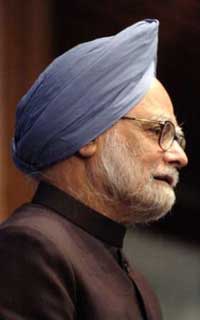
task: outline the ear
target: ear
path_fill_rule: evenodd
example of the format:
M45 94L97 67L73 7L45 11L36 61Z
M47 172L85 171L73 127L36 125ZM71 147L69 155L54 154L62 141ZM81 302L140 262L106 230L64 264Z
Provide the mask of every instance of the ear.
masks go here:
M85 158L92 157L96 152L97 148L97 144L96 140L94 140L90 142L84 146L80 148L79 152L78 152L80 156L81 156Z

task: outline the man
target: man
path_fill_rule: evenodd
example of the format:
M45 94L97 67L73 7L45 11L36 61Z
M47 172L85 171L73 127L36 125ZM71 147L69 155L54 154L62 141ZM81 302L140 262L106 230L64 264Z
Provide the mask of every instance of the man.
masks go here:
M161 319L159 306L153 293L146 281L141 275L130 267L121 250L125 230L127 225L156 220L169 211L175 202L174 189L178 181L178 171L187 164L187 158L184 152L185 142L182 130L177 123L169 96L162 85L155 77L158 20L144 20L124 30L115 36L100 39L77 46L57 59L43 72L27 94L23 97L18 106L15 137L13 141L13 157L16 164L21 170L35 177L40 183L32 202L18 209L1 227L0 236L0 255L2 263L0 269L0 313L2 319L48 319L137 320L143 319L156 320Z

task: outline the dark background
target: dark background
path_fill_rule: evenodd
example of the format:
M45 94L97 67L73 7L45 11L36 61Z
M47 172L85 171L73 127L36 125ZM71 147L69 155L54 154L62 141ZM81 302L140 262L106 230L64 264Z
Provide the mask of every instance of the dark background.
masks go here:
M62 0L55 1L51 0L41 1L10 0L6 1L0 1L1 34L0 60L2 64L0 76L3 83L3 103L0 111L3 116L3 129L1 135L4 139L2 144L4 168L1 175L3 183L2 191L4 196L4 204L1 215L3 219L9 215L13 208L29 196L31 192L20 192L16 187L23 179L15 170L12 164L9 146L14 126L15 105L17 101L47 64L58 55L80 42L91 40L98 37L111 35L141 19L148 18L156 18L160 20L160 29L158 59L158 77L167 89L173 101L179 123L184 123L184 128L187 140L187 151L189 159L189 166L183 170L180 184L177 190L177 203L172 212L158 223L154 223L149 230L173 235L183 240L200 242L199 221L199 199L200 195L199 176L200 172L199 165L200 158L199 147L199 107L200 43L200 2L196 0L146 0L141 1L131 0L76 0L72 1Z

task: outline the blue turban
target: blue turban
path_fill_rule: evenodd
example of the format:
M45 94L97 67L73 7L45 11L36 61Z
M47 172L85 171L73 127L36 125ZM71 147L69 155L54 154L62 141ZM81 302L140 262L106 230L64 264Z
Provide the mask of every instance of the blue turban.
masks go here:
M71 156L83 146L101 134L115 123L140 101L146 94L155 76L157 52L158 32L159 21L152 19L148 19L139 22L127 28L114 36L101 38L78 45L65 53L53 61L41 74L30 89L17 105L16 120L16 129L12 145L13 158L16 165L23 171L29 174L34 174L46 167Z

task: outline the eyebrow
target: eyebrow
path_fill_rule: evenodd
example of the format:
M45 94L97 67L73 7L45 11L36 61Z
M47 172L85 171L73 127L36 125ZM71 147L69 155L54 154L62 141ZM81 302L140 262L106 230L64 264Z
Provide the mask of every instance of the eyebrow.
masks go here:
M171 121L171 122L173 121L166 116L161 114L162 115L155 115L149 118L150 120L155 121ZM175 126L176 133L180 135L184 136L184 131L183 133L182 125L178 124L174 124Z
M177 134L183 136L184 136L184 133L182 127L181 129L181 125L180 127L179 125L175 127L176 131Z

